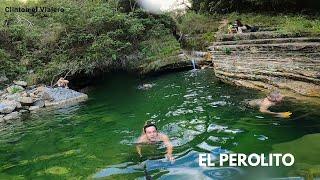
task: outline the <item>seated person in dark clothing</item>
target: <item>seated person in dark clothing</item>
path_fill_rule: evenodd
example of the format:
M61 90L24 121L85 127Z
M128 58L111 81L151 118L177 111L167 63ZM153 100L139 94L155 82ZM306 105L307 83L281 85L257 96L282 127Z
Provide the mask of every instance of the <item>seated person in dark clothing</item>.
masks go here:
M235 22L234 26L236 27L237 33L250 32L255 32L259 29L257 27L246 25L248 24L243 25L240 20L237 19Z

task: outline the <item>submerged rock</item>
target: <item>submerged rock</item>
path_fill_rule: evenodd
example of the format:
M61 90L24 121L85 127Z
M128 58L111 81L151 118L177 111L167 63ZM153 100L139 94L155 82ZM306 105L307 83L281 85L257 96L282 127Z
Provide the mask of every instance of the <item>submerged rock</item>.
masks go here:
M30 111L23 109L18 111L20 112L18 113L26 113Z
M6 117L5 115L3 119L6 121L8 121L14 119L18 119L19 118L21 114L18 112L13 112L9 114L6 115Z
M33 106L37 106L40 107L40 108L45 106L45 101L42 99L38 100L33 103Z
M29 111L32 111L40 109L40 107L38 106L30 106L29 109Z
M4 115L0 115L0 123L3 123L4 121Z

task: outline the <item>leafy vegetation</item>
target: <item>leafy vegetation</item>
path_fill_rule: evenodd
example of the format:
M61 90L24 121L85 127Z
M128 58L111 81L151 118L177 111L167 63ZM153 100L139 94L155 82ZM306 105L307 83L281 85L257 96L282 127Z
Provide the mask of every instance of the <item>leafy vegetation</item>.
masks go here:
M225 13L240 12L244 13L253 12L284 12L289 13L287 12L296 13L307 12L311 13L318 12L320 5L320 1L308 0L192 0L192 6L194 10L198 12L213 13Z
M65 12L45 13L41 12L31 13L4 13L0 14L1 27L0 28L0 60L1 62L0 73L10 78L24 77L28 79L29 83L50 82L52 79L67 75L70 76L79 74L92 75L101 71L107 71L113 69L120 69L133 70L141 65L155 60L167 58L178 54L180 50L180 45L172 34L175 24L173 20L167 15L155 15L149 14L137 8L133 11L126 11L125 4L122 6L116 1L94 1L59 0L55 1L27 1L26 7L41 6L63 8ZM8 6L15 7L23 6L18 1L5 1L0 8L3 9Z
M177 20L177 26L181 34L187 35L181 41L182 46L184 49L195 50L205 50L208 46L209 44L215 40L215 33L218 29L219 23L221 17L218 15L199 14L192 11L189 11L188 13L183 16L179 17Z

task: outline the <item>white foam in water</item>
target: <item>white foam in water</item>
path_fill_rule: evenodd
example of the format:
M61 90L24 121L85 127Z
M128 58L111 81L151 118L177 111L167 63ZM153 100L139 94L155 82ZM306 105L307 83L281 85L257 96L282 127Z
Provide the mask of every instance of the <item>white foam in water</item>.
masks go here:
M211 103L210 103L207 105L214 106L224 106L228 103L224 101L216 101Z
M255 138L257 136L259 137L256 139L263 141L267 140L269 138L267 136L261 135L255 135L254 133Z
M204 124L198 124L200 125L196 125L195 128L198 132L204 133L206 130L206 128Z
M210 151L212 151L217 148L220 148L217 146L212 146L206 143L207 142L203 142L199 144L196 146L204 150L212 152Z
M227 126L223 126L215 124L210 124L207 130L207 132L217 131L218 132L230 133L235 134L243 132L242 130L238 129L228 129L228 127Z
M192 93L184 95L183 97L185 98L189 98L194 97L198 95L196 92L192 92Z
M210 124L207 130L207 132L218 131L218 132L224 130L228 128L227 126L223 126L215 124Z
M203 112L204 110L202 106L197 106L194 110L199 112Z
M225 133L230 133L235 134L243 132L242 130L238 129L233 129L235 130L229 129L224 130Z
M180 108L178 109L174 110L176 111L170 111L164 115L167 117L172 116L177 116L190 113L193 113L193 110L189 110L184 108Z
M233 137L221 137L211 136L207 139L213 142L218 143L224 144L227 143L228 140L233 139L235 138Z

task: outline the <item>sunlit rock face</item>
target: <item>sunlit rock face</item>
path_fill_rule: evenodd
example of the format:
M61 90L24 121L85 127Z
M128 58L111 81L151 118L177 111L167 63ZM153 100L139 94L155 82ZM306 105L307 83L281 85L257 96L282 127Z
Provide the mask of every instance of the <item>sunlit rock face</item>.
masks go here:
M216 37L218 41L208 48L212 54L215 74L222 81L237 85L264 91L271 91L277 89L281 91L284 95L303 100L313 102L319 104L320 94L320 37L311 37L307 34L295 35L297 34L281 34L277 32L267 31L260 31L258 32L252 32L233 34L220 34Z
M138 2L141 7L148 12L155 14L161 14L167 12L186 11L184 10L188 8L186 7L191 7L191 3L189 1L185 0L160 0L162 1L156 0L139 0Z

